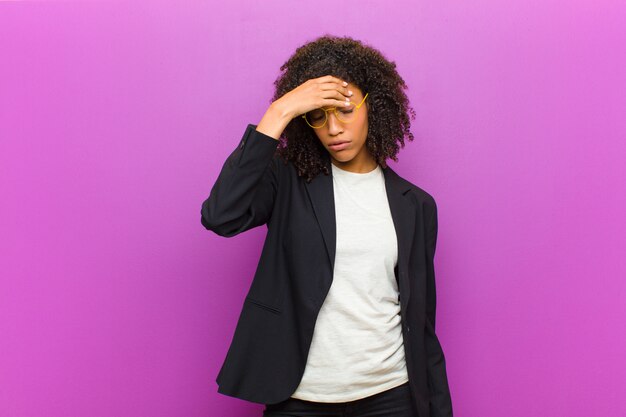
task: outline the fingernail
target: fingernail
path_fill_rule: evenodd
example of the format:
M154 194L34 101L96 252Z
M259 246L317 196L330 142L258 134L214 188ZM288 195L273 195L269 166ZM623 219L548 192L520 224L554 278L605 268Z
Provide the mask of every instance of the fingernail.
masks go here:
M344 81L343 84L345 86L347 86L347 82Z

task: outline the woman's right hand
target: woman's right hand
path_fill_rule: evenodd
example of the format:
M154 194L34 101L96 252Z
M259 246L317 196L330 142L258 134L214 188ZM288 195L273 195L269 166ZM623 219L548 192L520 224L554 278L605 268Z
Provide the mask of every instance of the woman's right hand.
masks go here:
M340 79L330 75L307 80L272 103L260 122L257 126L256 130L274 138L278 139L289 122L295 117L317 108L326 107L338 107L345 106L349 101L353 93L347 88L347 83Z
M352 94L348 89L347 85L348 83L336 77L330 75L326 75L318 78L310 79L301 84L271 104L281 109L293 118L315 109L323 107L336 107L345 106L347 101L349 101Z

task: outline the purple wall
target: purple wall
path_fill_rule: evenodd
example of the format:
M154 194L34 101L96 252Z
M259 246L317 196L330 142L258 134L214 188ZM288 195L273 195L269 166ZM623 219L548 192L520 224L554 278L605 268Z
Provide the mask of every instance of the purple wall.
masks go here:
M235 148L248 123L258 123L267 106L279 67L297 46L326 32L352 36L372 44L397 63L418 116L412 129L417 139L401 152L399 163L390 163L400 174L433 194L438 202L440 227L436 262L438 285L438 333L445 350L456 417L577 417L626 415L626 262L626 174L624 168L626 156L626 5L620 1L456 1L432 2L318 1L321 13L286 0L270 2L170 2L0 2L0 417L260 416L262 406L217 394L215 381L260 254L265 227L225 240L200 225L200 209L227 155Z

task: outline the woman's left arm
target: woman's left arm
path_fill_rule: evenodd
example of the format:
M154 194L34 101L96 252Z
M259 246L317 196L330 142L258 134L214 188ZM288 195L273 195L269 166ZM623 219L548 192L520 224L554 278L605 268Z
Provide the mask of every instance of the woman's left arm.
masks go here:
M429 204L424 205L431 211L425 215L427 219L426 228L427 233L426 240L427 275L425 346L427 354L428 383L430 392L430 417L453 417L451 397L447 377L445 358L441 345L435 332L436 312L436 286L434 262L438 231L438 219L436 202L433 198Z

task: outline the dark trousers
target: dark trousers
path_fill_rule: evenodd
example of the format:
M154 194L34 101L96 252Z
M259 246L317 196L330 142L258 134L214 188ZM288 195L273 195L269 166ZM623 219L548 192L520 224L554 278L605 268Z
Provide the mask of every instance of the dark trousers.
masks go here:
M412 403L410 394L409 383L407 382L399 386L358 400L338 403L326 403L307 401L294 398L289 398L277 404L266 404L263 413L263 417L386 417L417 417L418 415Z

